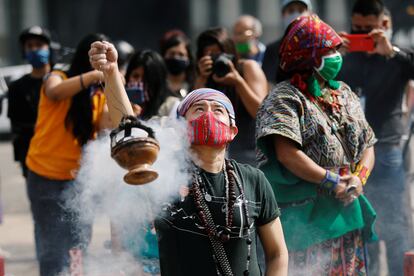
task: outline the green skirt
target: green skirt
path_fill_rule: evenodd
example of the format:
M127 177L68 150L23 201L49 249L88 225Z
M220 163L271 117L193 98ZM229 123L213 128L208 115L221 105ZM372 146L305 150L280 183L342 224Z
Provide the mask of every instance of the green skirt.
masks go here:
M339 237L351 231L360 229L365 242L377 240L374 230L374 226L376 214L372 206L364 195L360 195L357 200L347 206L335 198L331 195L319 194L317 185L302 180L291 173L278 162L277 162L273 155L273 160L269 160L261 169L265 174L271 185L275 194L278 204L281 209L281 221L284 232L286 242L289 250L303 250L311 246L324 241Z

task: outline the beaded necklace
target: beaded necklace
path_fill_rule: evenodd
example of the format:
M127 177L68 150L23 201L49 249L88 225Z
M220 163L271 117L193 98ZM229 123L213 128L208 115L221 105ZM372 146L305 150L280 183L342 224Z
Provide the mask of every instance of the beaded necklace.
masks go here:
M195 166L195 171L193 174L193 183L190 192L193 196L195 205L202 224L206 231L212 245L213 253L213 258L216 265L217 275L222 275L229 276L233 274L225 252L222 244L230 240L231 227L233 226L234 208L233 208L237 198L236 195L236 187L238 188L242 201L241 206L243 213L243 218L247 223L247 236L246 240L248 251L247 253L246 268L242 275L246 276L249 275L249 270L251 255L251 244L252 244L250 228L250 220L247 205L247 200L242 186L235 172L234 167L229 160L226 159L223 165L223 169L225 181L226 207L225 226L216 225L207 204L207 202L211 201L211 196L207 193L205 185L201 177L199 168Z

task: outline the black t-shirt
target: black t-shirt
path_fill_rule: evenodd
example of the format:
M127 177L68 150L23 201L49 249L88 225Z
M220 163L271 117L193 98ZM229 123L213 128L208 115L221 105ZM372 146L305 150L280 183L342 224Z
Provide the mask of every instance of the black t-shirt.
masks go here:
M189 195L182 201L178 200L172 205L165 209L155 224L158 236L161 271L163 276L185 276L189 275L208 276L216 275L216 268L213 259L211 245L206 233L202 227L195 208L193 197ZM277 218L280 214L273 192L269 183L262 172L248 165L238 164L232 161L243 187L248 203L249 217L252 224L251 231L252 244L251 249L250 276L261 275L256 256L256 233L257 227L267 224ZM239 194L237 191L237 198L234 208L233 226L231 230L231 239L223 244L234 275L242 275L246 268L247 248L246 240L247 236L247 224L240 218L243 214L241 207ZM216 225L225 225L225 181L223 172L214 174L202 171L201 176L209 194L212 196L211 201L207 203Z
M36 121L37 115L38 106L40 95L40 89L44 80L41 77L40 79L34 78L29 74L28 74L10 84L8 94L8 116L13 124L19 124L19 126L29 127L33 128Z
M264 56L262 64L262 68L268 81L269 82L273 84L277 84L277 75L280 61L279 58L279 50L282 40L283 39L279 39L275 41L266 46L266 50Z
M231 101L235 109L236 125L238 128L238 132L232 143L231 142L228 149L229 157L245 164L248 164L254 166L256 165L256 154L255 150L256 146L255 133L255 128L256 124L255 120L248 112L241 99L238 95L235 89L224 89L223 91Z
M373 129L380 143L399 144L402 136L406 128L403 123L402 110L402 100L408 80L414 78L414 74L413 53L407 51L396 55L394 58L388 59L377 54L371 55L364 53L350 53L344 56L343 66L337 79L343 81L350 86L352 90L360 96L365 96L365 110L366 118Z
M37 117L38 106L40 95L40 90L43 82L42 78L33 78L29 73L21 78L11 83L9 87L8 96L8 117L10 118L12 131L14 138L13 142L14 146L15 160L24 163L29 145L34 132L34 128Z

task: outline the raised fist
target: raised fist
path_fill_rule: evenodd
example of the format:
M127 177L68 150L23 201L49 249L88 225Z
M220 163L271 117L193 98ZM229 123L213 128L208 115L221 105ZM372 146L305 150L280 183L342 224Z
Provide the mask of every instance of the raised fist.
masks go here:
M99 70L105 73L113 72L113 70L118 70L117 65L117 60L118 56L117 52L115 48L111 43L104 41L96 41L91 44L91 48L88 53L91 65L94 69Z

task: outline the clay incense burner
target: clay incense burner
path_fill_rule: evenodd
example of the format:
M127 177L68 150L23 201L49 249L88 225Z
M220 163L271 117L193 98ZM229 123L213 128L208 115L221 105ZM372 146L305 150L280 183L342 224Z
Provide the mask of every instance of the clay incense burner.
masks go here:
M153 181L158 177L158 173L150 167L156 160L160 148L157 140L155 139L154 132L150 127L144 126L135 116L125 116L121 121L118 128L113 130L110 134L111 142L111 157L123 168L129 171L124 177L125 182L132 185L139 185L146 184Z

